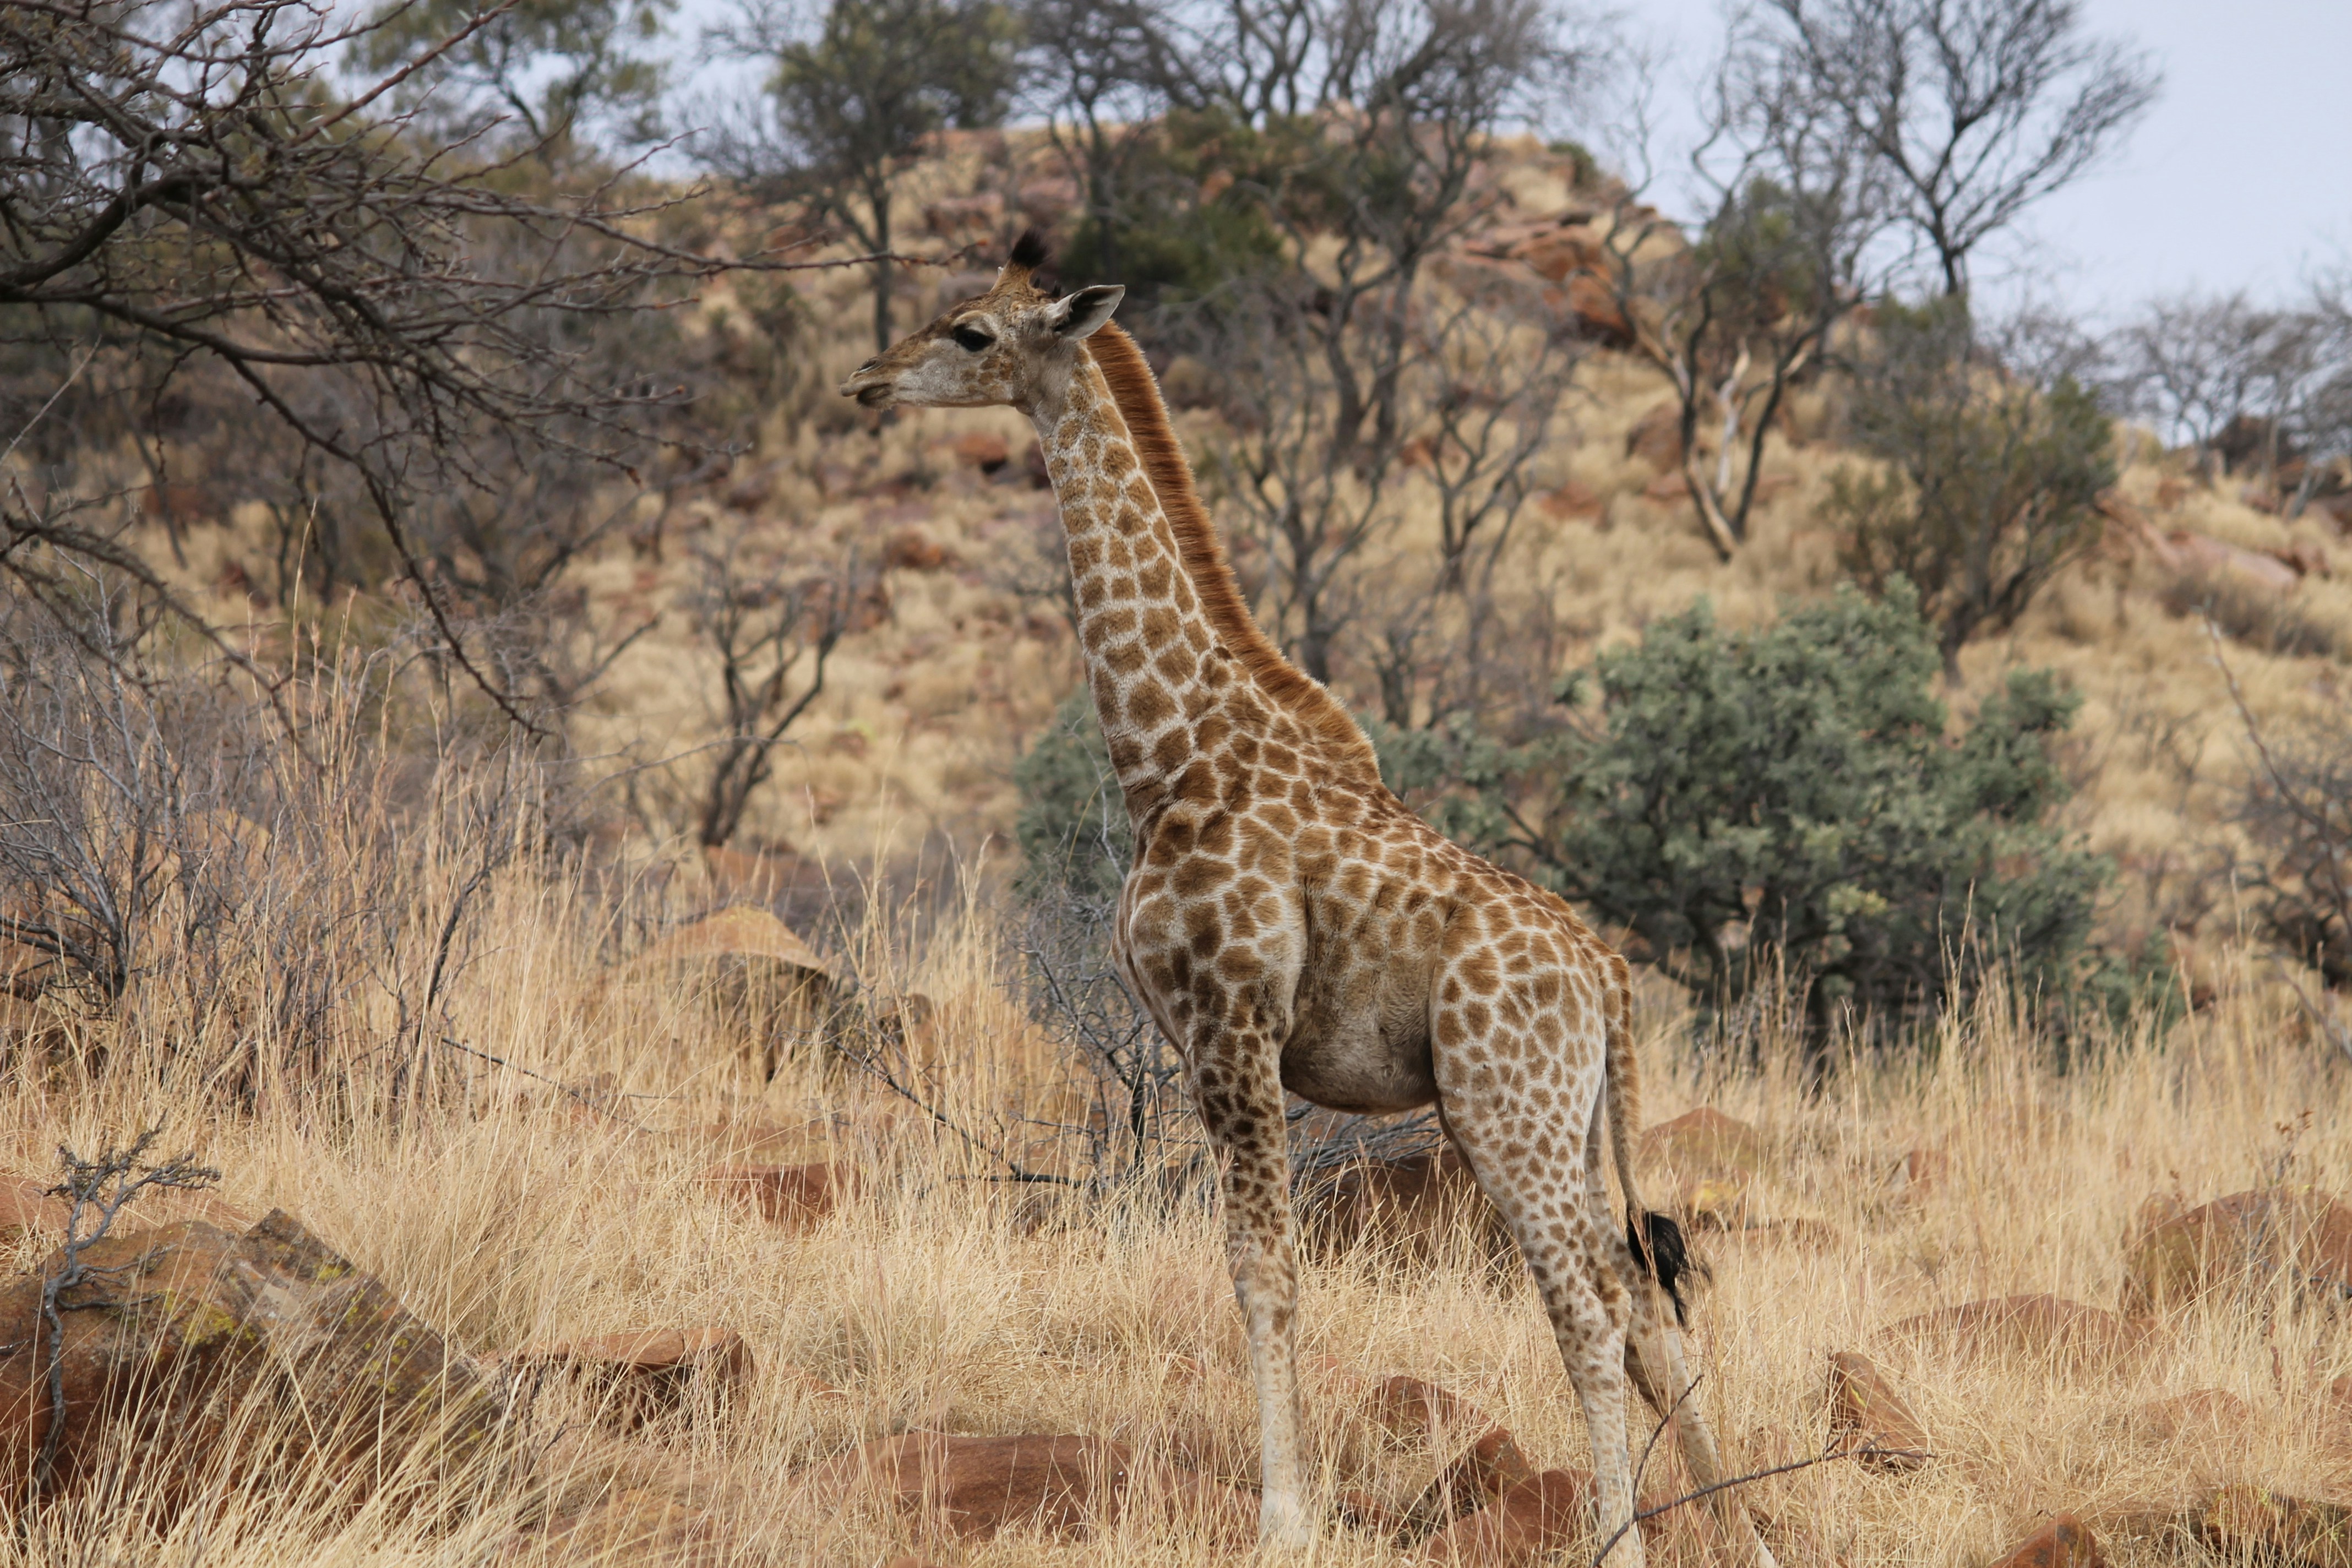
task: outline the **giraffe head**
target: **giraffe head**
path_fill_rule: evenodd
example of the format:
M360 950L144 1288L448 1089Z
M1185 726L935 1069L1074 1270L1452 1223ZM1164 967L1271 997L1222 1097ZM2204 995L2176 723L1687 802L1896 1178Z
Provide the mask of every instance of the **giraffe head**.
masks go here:
M1066 377L1079 353L1076 344L1108 321L1125 292L1119 285L1095 286L1056 299L1036 289L1031 274L1045 260L1045 247L1033 232L1022 235L994 285L987 293L962 301L855 372L839 388L865 406L883 410L900 403L920 406L1031 406L1037 391Z

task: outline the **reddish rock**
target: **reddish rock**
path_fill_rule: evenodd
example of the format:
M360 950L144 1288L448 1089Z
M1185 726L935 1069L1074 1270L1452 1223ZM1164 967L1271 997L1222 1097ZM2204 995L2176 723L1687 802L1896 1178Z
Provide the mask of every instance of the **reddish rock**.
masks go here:
M985 1540L1006 1529L1033 1528L1061 1535L1077 1534L1096 1523L1110 1523L1139 1505L1168 1507L1232 1545L1253 1539L1257 1508L1248 1495L1170 1465L1139 1459L1127 1445L1094 1437L1068 1436L974 1436L911 1433L870 1442L807 1473L812 1495L821 1500L863 1491L887 1499L905 1510L928 1513L954 1535Z
M1613 272L1613 261L1598 235L1589 227L1574 225L1539 233L1511 246L1507 254L1522 261L1549 282L1559 283L1577 274L1606 276Z
M957 460L966 466L992 474L1007 465L1011 457L1010 444L1003 435L991 431L971 431L958 437L952 443L952 450Z
M529 1348L509 1358L509 1363L536 1378L558 1372L570 1373L601 1394L604 1417L625 1428L635 1428L657 1416L701 1403L716 1404L735 1395L749 1382L755 1365L751 1352L739 1333L720 1326L691 1329L643 1330Z
M2148 1440L2169 1443L2186 1436L2224 1436L2243 1431L2252 1425L2252 1412L2241 1398L2223 1390L2208 1388L2143 1404L2132 1411L2126 1422L2135 1434Z
M1592 1484L1590 1475L1583 1471L1549 1470L1514 1487L1491 1507L1468 1515L1431 1537L1422 1549L1425 1562L1478 1568L1528 1568L1586 1539L1592 1528Z
M1659 472L1677 471L1684 457L1679 405L1669 402L1656 405L1639 417L1628 432L1624 455L1647 460Z
M1373 1394L1368 1415L1391 1437L1402 1444L1428 1444L1438 1473L1404 1510L1407 1524L1426 1530L1487 1506L1537 1476L1514 1436L1461 1395L1417 1377L1388 1377Z
M2061 1513L2000 1559L1991 1568L2105 1568L2094 1531L2073 1514Z
M1924 1425L1883 1371L1870 1359L1854 1352L1831 1354L1827 1394L1832 1447L1858 1453L1857 1462L1867 1468L1893 1473L1914 1471L1927 1465L1930 1447Z
M1760 1173L1768 1155L1762 1135L1754 1128L1710 1107L1701 1107L1644 1131L1640 1139L1640 1154L1644 1162L1655 1161L1688 1173L1735 1170L1751 1175Z
M1922 1194L1942 1186L1948 1178L1951 1162L1947 1152L1938 1148L1921 1147L1906 1152L1902 1163L1906 1192Z
M2352 1509L2280 1494L2258 1486L2242 1484L2221 1488L2204 1510L2200 1521L2202 1532L2216 1548L2231 1558L2270 1554L2302 1568L2352 1568Z
M1547 290L1547 301L1567 317L1579 335L1606 344L1622 347L1633 342L1633 333L1621 300L1607 279L1589 274L1577 274L1554 290Z
M1556 489L1545 492L1538 498L1538 503L1547 514L1559 519L1598 519L1604 510L1604 499L1591 487L1571 479Z
M504 1405L490 1378L405 1310L384 1287L319 1242L289 1217L275 1210L240 1237L197 1220L93 1241L79 1253L86 1278L62 1290L64 1400L54 1485L71 1488L91 1468L110 1473L126 1460L215 1456L252 1397L281 1400L285 1420L273 1423L273 1465L320 1455L347 1467L352 1479L392 1473L408 1447L427 1442L457 1467L487 1443ZM54 1414L46 1373L50 1348L40 1313L45 1282L67 1268L62 1249L0 1294L0 1485L21 1489L51 1428Z
M2126 1250L2123 1300L2126 1311L2165 1310L2221 1289L2264 1289L2281 1281L2331 1300L2352 1293L2352 1208L2311 1188L2268 1188L2235 1194L2154 1224Z
M816 1224L857 1194L862 1184L856 1168L841 1162L819 1162L795 1164L717 1166L704 1173L705 1183L722 1195L755 1205L764 1217L798 1228Z
M2109 1370L2142 1351L2148 1337L2147 1328L2110 1311L2044 1293L1974 1301L1903 1320L1886 1331L1885 1337L1938 1348L1962 1358L2009 1356L2033 1359L2078 1371Z
M1679 503L1690 496L1689 483L1685 476L1679 469L1662 474L1646 484L1642 492L1643 499L1655 504L1669 505Z
M1365 1245L1393 1258L1425 1260L1440 1253L1449 1239L1467 1226L1477 1235L1489 1257L1498 1261L1511 1256L1512 1241L1457 1149L1449 1142L1436 1150L1390 1159L1367 1158L1352 1162L1324 1176L1308 1176L1299 1184L1297 1200L1307 1237L1319 1246L1337 1247Z
M917 529L909 527L895 531L885 539L881 552L881 563L887 569L917 572L942 571L957 563L952 553Z

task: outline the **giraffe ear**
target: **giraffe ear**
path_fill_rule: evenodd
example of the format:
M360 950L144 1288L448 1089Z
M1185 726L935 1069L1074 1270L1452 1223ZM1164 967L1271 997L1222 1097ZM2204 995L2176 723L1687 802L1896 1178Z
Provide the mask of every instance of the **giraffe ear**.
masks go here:
M1108 321L1124 296L1123 285L1099 285L1082 289L1054 303L1048 313L1049 324L1057 335L1075 340L1088 337Z

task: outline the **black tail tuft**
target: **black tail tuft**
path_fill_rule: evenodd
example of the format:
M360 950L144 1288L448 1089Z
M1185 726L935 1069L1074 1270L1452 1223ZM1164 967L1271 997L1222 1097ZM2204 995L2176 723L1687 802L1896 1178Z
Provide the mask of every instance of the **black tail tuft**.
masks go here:
M1016 239L1008 258L1008 265L1033 271L1045 265L1050 254L1046 241L1036 228L1024 228Z
M1650 1270L1673 1302L1678 1325L1687 1327L1686 1303L1681 1287L1685 1276L1705 1279L1706 1269L1689 1256L1680 1225L1668 1215L1653 1212L1628 1221L1627 1240L1636 1263Z

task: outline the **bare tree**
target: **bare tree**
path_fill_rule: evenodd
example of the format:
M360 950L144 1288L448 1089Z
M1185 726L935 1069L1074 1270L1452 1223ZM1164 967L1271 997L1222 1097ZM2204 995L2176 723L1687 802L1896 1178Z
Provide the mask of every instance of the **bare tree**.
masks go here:
M128 499L112 480L41 466L78 445L87 402L110 400L117 424L136 424L230 384L268 420L222 419L244 468L331 469L431 614L449 656L519 722L531 722L476 662L415 529L418 496L497 488L509 473L488 455L550 444L618 476L645 457L649 420L681 402L682 384L635 371L621 377L574 352L583 331L677 294L716 265L646 238L659 205L632 205L607 181L572 186L520 181L462 147L439 146L391 107L415 68L465 45L496 16L486 11L346 100L329 90L328 59L370 35L306 0L210 0L198 5L14 6L0 13L0 339L26 424L14 456L30 470L0 513L0 567L22 591L41 595L70 583L52 563L69 556L141 579L152 602L186 612L128 540Z
M2240 291L2214 298L2186 295L2156 301L2118 333L2114 383L2126 407L2154 420L2162 432L2196 450L2200 469L2210 479L2224 467L2223 438L2243 420L2275 419L2303 377L2310 340L2307 323L2290 313L2255 306Z
M2352 989L2352 725L2342 711L2281 735L2265 731L2248 704L2225 660L2222 668L2252 754L2249 773L2231 805L2231 818L2242 836L2242 849L2231 855L2232 878L2250 895L2259 920L2273 941L2319 973L2330 989ZM2214 631L2216 657L2220 658L2219 633Z
M740 0L734 19L711 35L719 45L775 60L766 111L745 108L730 116L749 128L713 134L703 148L706 161L764 200L800 201L824 218L843 225L872 257L876 352L891 345L895 226L893 181L939 130L984 128L1003 121L1018 79L1016 16L996 0L830 0L812 30L805 8L793 0Z
M2116 40L2084 37L2080 0L1769 0L1758 16L1758 43L1783 60L1782 75L1804 80L1819 107L1833 113L1884 173L1903 219L1931 251L1946 294L1966 290L1970 254L2036 202L2073 182L2116 145L2158 94L2160 76L2147 58Z
M859 625L874 585L870 572L861 572L854 553L829 572L759 550L738 531L697 551L699 581L688 606L719 669L718 735L698 813L698 841L707 847L724 847L738 830L751 795L772 773L774 752L824 691L828 661L841 638Z
M1688 158L1702 210L1685 226L1644 203L1643 184L1626 188L1585 235L1583 271L1608 289L1635 353L1664 377L1677 401L1681 477L1709 541L1726 561L1744 543L1758 494L1766 438L1790 390L1817 370L1843 322L1888 281L1875 250L1890 219L1883 184L1870 155L1788 56L1736 33L1707 89L1706 132Z

